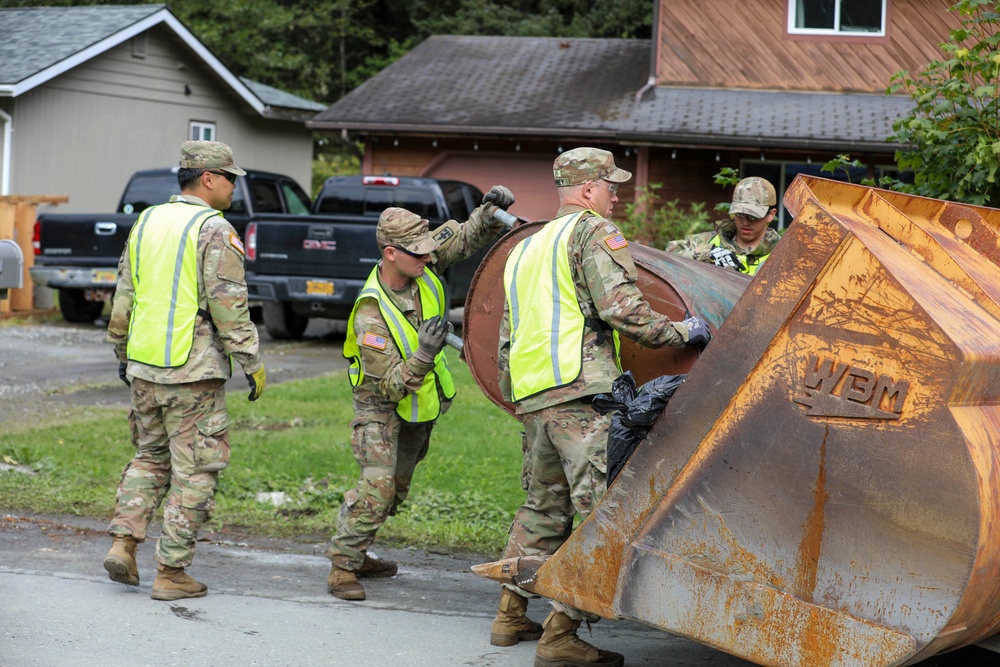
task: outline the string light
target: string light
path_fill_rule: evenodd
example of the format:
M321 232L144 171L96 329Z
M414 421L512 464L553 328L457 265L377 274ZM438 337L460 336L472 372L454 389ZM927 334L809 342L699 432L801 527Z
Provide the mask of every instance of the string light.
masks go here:
M718 152L717 152L715 157L715 161L718 162L722 161L721 160L721 154Z
M519 142L515 145L515 151L519 152L521 150L521 146Z
M438 143L436 139L435 138L432 142L432 147L435 148L438 146Z
M677 150L675 149L674 148L671 154L671 159L674 160L677 158Z

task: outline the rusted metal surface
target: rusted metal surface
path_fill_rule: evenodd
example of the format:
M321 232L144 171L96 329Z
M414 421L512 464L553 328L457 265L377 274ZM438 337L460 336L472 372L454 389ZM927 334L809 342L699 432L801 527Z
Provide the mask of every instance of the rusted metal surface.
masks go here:
M784 202L796 219L597 508L555 555L542 562L521 563L517 575L530 580L525 588L606 617L631 618L691 638L762 665L884 667L913 664L942 651L970 644L994 634L1000 624L1000 263L1000 212L800 176L787 191ZM486 568L495 579L505 576L501 564Z
M733 271L682 258L638 244L631 244L629 248L639 271L637 285L655 310L676 321L695 314L706 320L712 333L719 327L748 284L749 278ZM503 273L507 255L518 242L539 230L546 221L520 224L497 242L481 262L471 282L465 306L463 325L464 356L477 383L491 400L512 415L514 407L503 399L497 380L497 352L500 322L504 306ZM694 348L645 348L622 337L622 369L631 370L639 384L661 375L687 373L699 356Z

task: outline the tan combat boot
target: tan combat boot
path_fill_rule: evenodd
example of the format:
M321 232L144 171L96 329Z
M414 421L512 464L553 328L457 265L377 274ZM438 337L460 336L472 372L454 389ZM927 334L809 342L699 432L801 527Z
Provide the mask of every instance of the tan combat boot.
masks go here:
M514 592L507 588L503 588L497 613L492 625L490 643L495 646L513 646L520 641L535 640L542 636L543 629L541 625L526 617L528 599Z
M342 569L333 565L327 579L329 593L343 600L357 601L366 600L366 595L365 590L358 580L354 572Z
M117 582L135 586L139 585L139 577L135 557L138 542L133 536L113 536L113 543L104 561L104 567L108 573L110 579Z
M580 639L575 633L581 621L575 621L562 612L552 611L543 623L544 631L537 646L534 667L587 667L591 666L608 667L623 667L625 658L620 654L602 650Z
M394 561L381 559L376 556L365 553L364 560L362 566L355 572L356 578L384 578L394 576L398 570L398 566Z
M157 574L153 584L151 597L156 600L164 600L169 601L187 598L204 597L207 593L207 587L186 574L183 568L175 568L159 564Z

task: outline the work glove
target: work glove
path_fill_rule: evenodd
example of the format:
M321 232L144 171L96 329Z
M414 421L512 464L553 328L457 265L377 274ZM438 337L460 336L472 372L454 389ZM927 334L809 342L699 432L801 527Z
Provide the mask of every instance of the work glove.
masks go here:
M703 347L710 341L712 336L706 324L702 319L692 315L680 323L687 332L685 342L689 345L698 345Z
M433 363L436 356L442 349L445 343L445 338L448 332L448 323L446 319L439 316L434 316L422 322L418 330L418 348L414 356L426 363Z
M489 192L485 194L482 200L482 204L493 204L504 211L515 202L515 198L512 192L507 188L501 185L493 185Z
M250 389L248 400L253 401L257 400L264 390L266 382L266 374L263 364L259 369L252 373L245 373Z
M746 267L736 254L732 251L721 247L716 247L710 252L710 256L715 265L725 268L732 268L741 271L745 271Z
M128 386L130 386L130 382L127 376L127 362L119 362L118 371L119 378Z

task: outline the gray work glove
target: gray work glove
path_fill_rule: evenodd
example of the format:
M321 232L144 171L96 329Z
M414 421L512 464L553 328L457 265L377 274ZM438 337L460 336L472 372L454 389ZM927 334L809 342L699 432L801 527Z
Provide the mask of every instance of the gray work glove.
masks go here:
M746 267L736 254L732 251L721 247L716 247L709 253L715 265L725 268L733 268L739 271L745 271Z
M440 316L435 316L423 321L418 330L418 348L414 355L417 359L426 363L433 363L436 356L443 349L448 331L448 321Z
M504 211L515 202L515 198L512 192L507 188L501 185L493 185L489 192L485 194L482 200L482 204L493 204Z
M692 316L680 322L687 331L686 340L687 345L698 345L703 347L710 341L712 336L706 324L702 319L695 316Z

